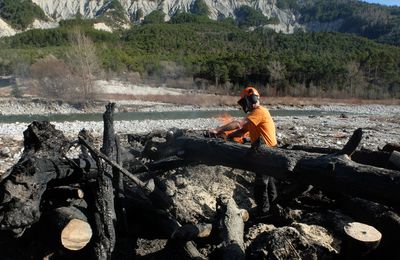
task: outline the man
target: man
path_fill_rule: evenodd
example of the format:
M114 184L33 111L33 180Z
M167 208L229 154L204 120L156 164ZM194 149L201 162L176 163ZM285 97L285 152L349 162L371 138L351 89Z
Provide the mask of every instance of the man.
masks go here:
M260 96L257 90L253 87L247 87L242 91L240 99L238 103L247 115L245 119L238 121L234 121L209 131L213 134L218 135L224 135L226 131L236 130L227 136L228 139L235 137L243 136L245 133L249 132L252 148L257 149L264 145L271 147L277 146L275 124L268 110L264 107L260 105ZM265 175L256 174L254 190L254 195L257 206L257 211L260 217L267 215L270 209L270 203L276 199L277 193L273 177Z

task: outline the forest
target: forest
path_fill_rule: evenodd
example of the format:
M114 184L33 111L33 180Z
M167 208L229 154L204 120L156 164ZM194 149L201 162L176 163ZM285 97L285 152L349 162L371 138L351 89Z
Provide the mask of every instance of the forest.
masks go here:
M130 30L116 31L112 33L93 29L94 20L85 20L79 19L60 21L60 28L44 30L31 30L0 41L0 74L28 74L31 65L51 54L62 61L66 60L71 44L71 32L78 27L92 42L102 71L115 74L138 73L144 78L149 78L168 85L171 79L178 83L180 79L191 79L193 84L184 87L191 88L206 88L211 85L219 92L235 93L245 85L253 84L269 95L314 96L372 98L400 98L400 48L393 45L383 44L353 34L333 32L300 32L290 35L282 34L259 26L252 30L247 29L249 24L272 23L263 19L255 13L244 8L240 11L245 14L239 23L229 18L216 21L209 19L199 6L199 14L179 13L168 22L163 22L163 12L156 11L145 17L142 24L133 26Z

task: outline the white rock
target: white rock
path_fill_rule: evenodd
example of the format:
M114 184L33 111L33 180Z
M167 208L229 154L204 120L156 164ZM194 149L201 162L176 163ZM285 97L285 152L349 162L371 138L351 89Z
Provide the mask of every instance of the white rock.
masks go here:
M276 1L266 0L252 1L254 0L242 0L238 1L224 0L217 1L213 0L204 0L210 11L209 17L215 20L219 17L235 17L235 10L242 5L249 6L261 11L266 17L278 17L280 24L276 25L268 25L266 26L278 32L289 33L293 33L296 28L302 28L297 22L294 15L291 11L279 9L276 5ZM107 8L111 0L99 0L95 1L89 0L31 0L36 4L43 9L43 10L49 17L53 17L56 21L74 18L79 13L85 18L93 18ZM129 18L134 18L140 9L145 16L155 10L162 10L166 15L166 21L178 11L189 12L195 0L167 0L161 1L139 0L119 0L122 6Z
M18 31L14 29L2 19L0 17L0 37L6 37L15 35Z

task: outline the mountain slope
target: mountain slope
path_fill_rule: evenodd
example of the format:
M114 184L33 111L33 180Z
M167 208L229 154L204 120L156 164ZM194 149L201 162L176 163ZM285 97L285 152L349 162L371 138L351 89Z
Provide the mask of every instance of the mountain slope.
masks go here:
M211 0L83 0L0 0L0 17L16 30L26 29L27 27L40 28L45 26L40 24L37 20L48 20L56 22L63 20L77 18L100 20L115 28L125 28L133 24L139 23L148 15L155 11L163 12L167 21L177 14L184 12L195 12L195 6L202 6L207 9L208 17L214 20L220 20L231 16L239 22L243 18L240 9L246 7L258 12L267 18L262 26L273 29L277 32L292 33L299 31L332 31L352 33L375 40L379 42L400 45L400 7L390 7L374 4L370 4L356 0L223 0L217 1ZM2 32L6 27L0 25L0 35L10 35ZM36 24L32 24L35 19Z
M280 8L289 9L296 13L296 20L303 25L307 31L334 31L348 33L352 33L385 43L400 45L400 7L391 7L374 4L370 4L354 0L307 0L301 1L283 0L279 0L278 5Z

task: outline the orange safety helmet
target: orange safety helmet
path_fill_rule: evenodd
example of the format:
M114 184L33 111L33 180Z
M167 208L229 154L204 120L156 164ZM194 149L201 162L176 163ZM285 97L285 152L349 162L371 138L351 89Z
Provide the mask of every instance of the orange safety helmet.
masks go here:
M245 113L247 113L252 110L254 103L255 105L258 101L260 96L258 92L254 87L250 86L249 86L242 91L240 100L238 102L239 106L240 104Z
M257 90L258 89L253 88L255 87L250 86L246 88L242 91L241 95L241 99L242 98L246 96L256 95L256 96L260 97L260 95Z

